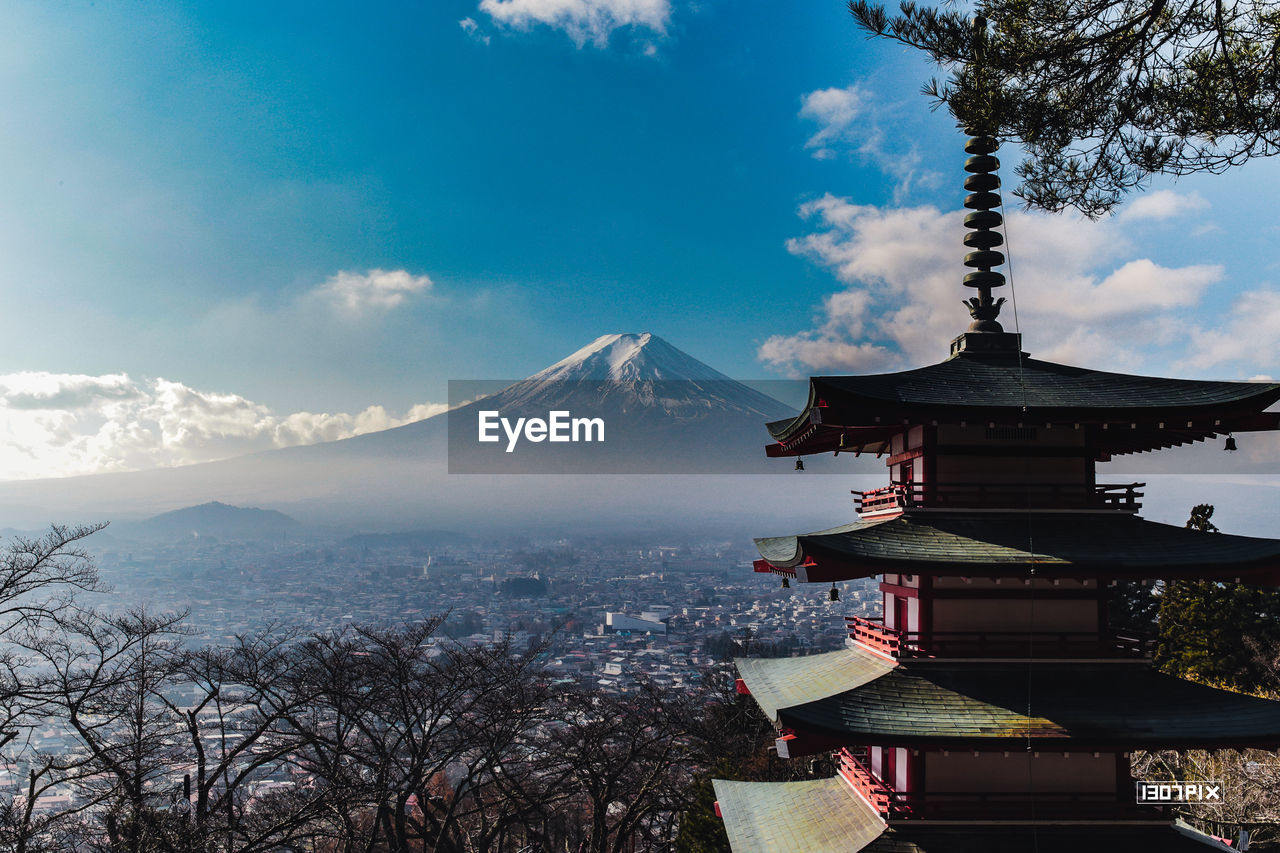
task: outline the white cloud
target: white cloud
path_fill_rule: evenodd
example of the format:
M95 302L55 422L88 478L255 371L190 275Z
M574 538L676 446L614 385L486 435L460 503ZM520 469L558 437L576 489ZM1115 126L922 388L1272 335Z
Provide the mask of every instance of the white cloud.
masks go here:
M204 462L263 450L334 440L395 427L445 411L445 404L417 404L401 418L376 405L354 414L298 412L282 415L239 395L202 391L165 379L133 379L123 373L99 376L27 372L0 376L0 479L27 479L163 467Z
M958 252L948 247L960 245L959 221L950 221L934 207L887 209L856 205L828 194L801 207L801 216L818 219L819 230L788 242L787 247L794 254L803 255L832 270L849 287L825 299L814 328L796 335L774 336L762 348L760 356L773 366L791 372L802 368L825 369L881 369L900 359L903 351L934 353L938 339L945 342L954 323L948 312L928 310L924 306L957 305L963 294L958 282ZM841 342L853 345L872 343L874 348L864 346L843 352L853 360L824 363L820 368L812 359L817 341L829 346Z
M1148 259L1138 259L1126 263L1095 284L1090 280L1076 280L1048 300L1058 315L1087 321L1102 318L1112 318L1192 306L1198 303L1207 286L1222 281L1224 269L1218 265L1195 265L1178 268L1161 267Z
M1148 220L1163 221L1188 213L1208 209L1210 205L1208 201L1198 193L1182 194L1169 190L1159 190L1138 196L1118 214L1117 218L1122 221L1135 221Z
M835 143L849 140L852 136L855 121L863 111L867 98L857 83L844 88L830 88L813 91L803 96L800 117L816 122L820 128L806 141L805 148L813 151L815 159L831 159L837 155L831 146Z
M671 14L670 0L481 0L478 8L499 25L525 31L536 25L545 25L564 31L579 48L589 43L598 48L605 48L613 31L627 27L648 31L657 36L665 36Z
M481 31L476 21L472 17L467 17L462 19L458 22L461 29L469 36L475 40L486 45L490 44L491 40L490 36Z
M883 345L868 342L852 343L820 331L809 331L794 335L774 335L761 344L758 353L760 359L766 363L785 370L793 377L803 375L797 364L818 373L852 371L862 373L876 372L887 368L897 361L896 354Z
M1191 344L1186 349L1189 354L1179 363L1196 368L1210 367L1225 363L1234 363L1262 367L1274 367L1276 354L1280 352L1280 292L1268 288L1243 292L1235 301L1225 321L1217 328L1194 328L1190 334ZM1265 363L1258 360L1270 356L1270 361Z
M970 317L960 302L974 293L963 285L962 211L943 212L931 206L878 208L827 195L801 206L800 214L817 225L809 234L788 241L787 249L831 270L844 287L825 298L809 328L770 336L759 348L758 357L773 368L788 373L841 370L866 372L934 362L945 355L948 342L967 327ZM1116 222L1094 222L1078 217L1014 212L1007 227L1011 246L1003 247L1013 262L1002 269L1017 289L1019 320L1028 333L1025 344L1036 356L1105 368L1137 368L1146 359L1159 359L1161 366L1177 357L1188 335L1202 336L1205 363L1221 363L1247 351L1238 331L1208 332L1196 326L1197 312L1206 289L1224 279L1223 267L1211 264L1167 268L1148 258L1132 258L1133 246ZM1280 293L1239 305L1241 323L1248 314L1274 320L1275 339L1280 341ZM1014 306L1006 302L1000 320L1007 330L1015 328ZM994 295L1012 298L1013 287L1005 286Z
M914 144L905 142L899 126L895 131L891 142L883 127L882 110L868 86L856 82L847 87L819 89L802 96L799 117L817 123L818 129L804 144L815 159L824 160L836 159L841 153L856 154L875 164L879 169L895 179L894 197L896 203L913 187L938 185L942 177L938 173L920 169L923 159Z
M320 297L346 313L358 316L369 310L385 310L400 306L408 295L422 293L430 290L432 283L427 275L413 275L404 270L373 269L364 273L341 271L331 277L315 291Z

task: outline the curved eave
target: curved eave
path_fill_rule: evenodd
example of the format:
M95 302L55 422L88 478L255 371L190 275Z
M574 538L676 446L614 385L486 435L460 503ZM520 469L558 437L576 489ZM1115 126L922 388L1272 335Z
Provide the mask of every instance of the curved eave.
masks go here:
M843 649L838 651L794 658L738 658L734 662L740 676L755 701L770 721L776 721L779 709L802 704L837 694L880 677L894 668L898 663L869 653L853 649Z
M808 456L826 453L881 454L888 451L891 438L913 424L941 424L994 423L1002 426L1047 425L1061 429L1074 429L1077 424L1090 429L1090 447L1099 459L1177 447L1234 433L1280 430L1280 413L1255 413L1235 417L1228 415L1209 418L1202 415L1191 422L1204 424L1197 428L1170 428L1167 424L1189 421L1186 413L1158 414L1153 418L1144 412L1141 422L1115 417L1104 420L1090 420L1080 416L1063 418L1033 411L1004 415L997 412L972 411L958 414L932 410L896 418L894 426L862 427L833 424L809 425L786 439L764 446L768 458Z
M800 582L828 583L889 573L1018 576L1033 568L1040 577L1239 579L1269 585L1280 582L1280 540L1197 532L1113 512L1091 514L910 513L884 520L855 522L817 533L756 539L757 548L767 565L793 571Z
M718 806L733 853L850 853L863 849L883 832L886 825L870 805L853 793L851 788L840 776L824 779L777 783L712 780Z
M770 422L766 426L771 435L778 441L783 441L796 435L802 431L804 427L814 422L815 417L812 412L819 407L820 401L816 394L814 380L812 376L809 381L807 402L799 414L793 418ZM816 419L821 422L820 415Z
M875 680L837 695L779 710L779 724L803 734L817 735L850 743L941 748L998 749L1025 748L1028 742L1041 749L1074 750L1152 748L1275 748L1280 746L1280 702L1214 689L1157 673L1146 664L1095 663L977 664L933 661L905 664Z
M779 569L795 569L805 562L807 558L806 547L813 547L810 543L828 537L838 537L857 532L874 525L887 522L868 522L858 521L810 534L755 538L754 542L763 560L773 567Z
M849 428L810 424L808 428L801 430L789 439L765 446L766 456L773 458L798 456L829 452L850 452L856 455L867 454L879 455L889 450L889 444L893 436L901 432L902 426L853 427Z

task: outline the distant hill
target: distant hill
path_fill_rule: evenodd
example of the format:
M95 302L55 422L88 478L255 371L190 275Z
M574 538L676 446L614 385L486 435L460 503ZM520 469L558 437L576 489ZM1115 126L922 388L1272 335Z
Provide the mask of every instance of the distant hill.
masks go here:
M168 539L202 537L221 539L259 539L280 536L299 527L299 522L280 511L234 506L214 501L207 503L170 511L142 521L118 525L119 535L155 539Z

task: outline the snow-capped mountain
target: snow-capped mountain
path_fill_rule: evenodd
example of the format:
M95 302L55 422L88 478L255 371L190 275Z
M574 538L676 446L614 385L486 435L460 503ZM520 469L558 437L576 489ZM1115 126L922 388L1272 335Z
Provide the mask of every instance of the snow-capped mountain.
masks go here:
M755 418L755 429L762 438L762 424L794 413L787 407L772 398L734 380L680 350L656 335L647 332L638 334L610 334L601 337L562 360L475 403L484 407L535 411L574 405L601 408L632 417L644 409L683 421L705 418L716 412L732 412Z
M687 380L729 381L729 377L688 355L652 333L645 332L638 334L616 334L604 335L558 362L527 378L526 383L573 381L646 381Z
M787 406L707 366L653 334L607 334L545 369L445 414L389 430L321 444L277 450L208 464L132 473L0 484L0 517L11 516L8 523L43 523L51 519L82 521L150 514L211 500L279 509L304 522L394 529L399 526L499 529L502 525L572 523L576 528L647 523L657 527L742 516L744 501L775 517L779 491L801 487L786 460L766 460L763 448L770 441L764 423L794 414ZM502 442L482 446L476 441L478 412L499 410L505 418L546 417L553 409L604 420L606 441L591 446L526 442L510 454ZM832 489L834 507L847 503L847 479L810 476L807 486ZM743 473L769 475L770 487L744 488L743 478L702 475ZM634 478L633 473L700 476Z

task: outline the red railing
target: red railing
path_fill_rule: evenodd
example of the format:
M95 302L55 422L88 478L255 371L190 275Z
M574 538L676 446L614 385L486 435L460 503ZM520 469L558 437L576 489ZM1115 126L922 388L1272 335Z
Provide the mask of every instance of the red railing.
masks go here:
M1159 807L1143 806L1110 792L907 792L891 792L888 816L889 822L904 822L916 820L978 821L1007 820L1030 821L1143 821L1166 822L1170 819ZM1133 794L1127 788L1125 794Z
M1124 797L1132 791L1125 787L1120 793L1102 792L922 792L896 791L872 772L867 751L846 748L834 753L838 774L888 822L906 822L916 820L936 820L984 822L994 820L1079 820L1168 821L1159 808L1138 805Z
M857 616L846 616L845 619L850 638L871 649L893 657L901 657L901 632L883 625L883 620Z
M1142 506L1138 499L1145 495L1139 491L1146 483L1088 485L1076 483L1072 484L928 483L897 483L867 491L852 491L858 513L865 514L917 507L938 508L958 508L1109 509L1135 513Z
M867 766L848 749L842 749L835 754L838 774L879 813L883 820L889 815L892 796L895 792L876 777ZM861 757L866 760L865 752Z
M865 491L852 490L855 501L856 511L860 514L865 514L882 511L902 509L910 505L907 491L902 485L895 484L886 487Z
M1055 659L1068 658L1149 658L1154 650L1154 639L1134 632L912 632L901 631L884 626L881 619L857 616L846 616L846 623L850 639L880 653L899 658L961 657L965 658L1026 657Z

